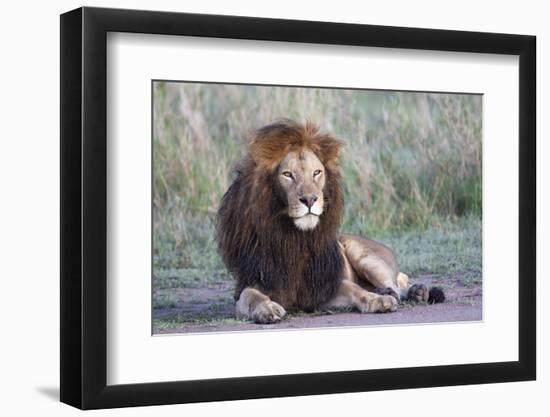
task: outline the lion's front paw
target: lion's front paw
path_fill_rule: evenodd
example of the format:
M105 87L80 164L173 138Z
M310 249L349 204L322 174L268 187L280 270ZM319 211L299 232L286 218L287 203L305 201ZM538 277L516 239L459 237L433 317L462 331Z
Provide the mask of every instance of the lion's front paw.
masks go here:
M374 301L374 307L373 312L379 312L383 313L396 311L398 303L397 299L393 296L389 295L382 295L372 301Z
M407 298L409 301L420 302L427 302L429 297L429 292L427 287L423 284L414 284L409 288Z
M258 304L254 310L251 315L251 319L256 323L261 324L267 324L276 323L280 321L286 315L286 311L282 306L275 302L270 300L266 300Z
M381 313L392 312L397 310L398 302L396 298L390 295L378 295L369 299L362 300L363 302L361 303L359 308L362 313Z

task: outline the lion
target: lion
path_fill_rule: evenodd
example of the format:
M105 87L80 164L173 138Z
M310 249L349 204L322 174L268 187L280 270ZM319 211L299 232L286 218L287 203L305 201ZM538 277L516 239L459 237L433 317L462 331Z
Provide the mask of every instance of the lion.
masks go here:
M400 300L439 302L445 297L439 288L429 290L422 284L409 285L409 277L400 271L394 252L385 245L369 239L340 233L339 229L343 218L344 202L339 165L339 157L343 143L338 139L319 130L317 126L309 122L303 124L285 118L256 130L249 143L247 153L237 165L235 178L222 199L217 213L216 234L220 254L229 271L236 279L235 296L237 317L263 324L276 323L283 319L288 311L299 310L308 312L339 307L351 308L363 313L383 313L395 311Z

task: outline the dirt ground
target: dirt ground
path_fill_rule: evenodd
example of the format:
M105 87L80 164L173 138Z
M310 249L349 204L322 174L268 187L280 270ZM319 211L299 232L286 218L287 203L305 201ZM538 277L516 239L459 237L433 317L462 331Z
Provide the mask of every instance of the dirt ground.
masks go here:
M175 293L177 301L172 306L154 309L153 316L154 327L153 334L220 332L226 332L252 330L262 330L295 329L329 327L360 326L473 321L482 320L482 292L481 281L466 273L449 276L433 274L414 277L411 283L423 283L429 287L440 286L445 290L446 299L444 303L435 305L402 303L396 312L384 314L362 314L355 312L321 311L310 314L300 313L291 313L280 323L269 325L259 325L234 318L233 284L226 282L213 283L207 287L178 289Z

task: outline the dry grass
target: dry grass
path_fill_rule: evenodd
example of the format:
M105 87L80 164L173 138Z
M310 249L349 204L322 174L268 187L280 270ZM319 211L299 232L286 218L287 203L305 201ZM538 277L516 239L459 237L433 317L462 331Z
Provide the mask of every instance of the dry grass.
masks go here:
M342 160L346 208L344 231L370 236L384 236L423 230L457 222L462 218L481 219L481 95L437 94L325 89L317 89L154 82L154 178L153 191L155 268L200 268L210 271L222 267L213 243L213 222L220 199L231 181L233 165L243 152L245 141L253 130L281 117L312 121L344 140L346 147Z

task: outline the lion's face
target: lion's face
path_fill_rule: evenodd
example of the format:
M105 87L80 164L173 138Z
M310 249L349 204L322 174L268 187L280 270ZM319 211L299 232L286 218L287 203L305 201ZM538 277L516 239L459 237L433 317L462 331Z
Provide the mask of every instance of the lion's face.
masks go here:
M305 231L312 230L319 224L319 218L323 212L324 206L324 200L323 191L325 184L325 168L319 158L311 150L304 150L300 152L295 151L289 152L279 165L276 173L278 182L283 192L283 198L286 198L288 211L288 215L293 221L295 226L299 229Z

